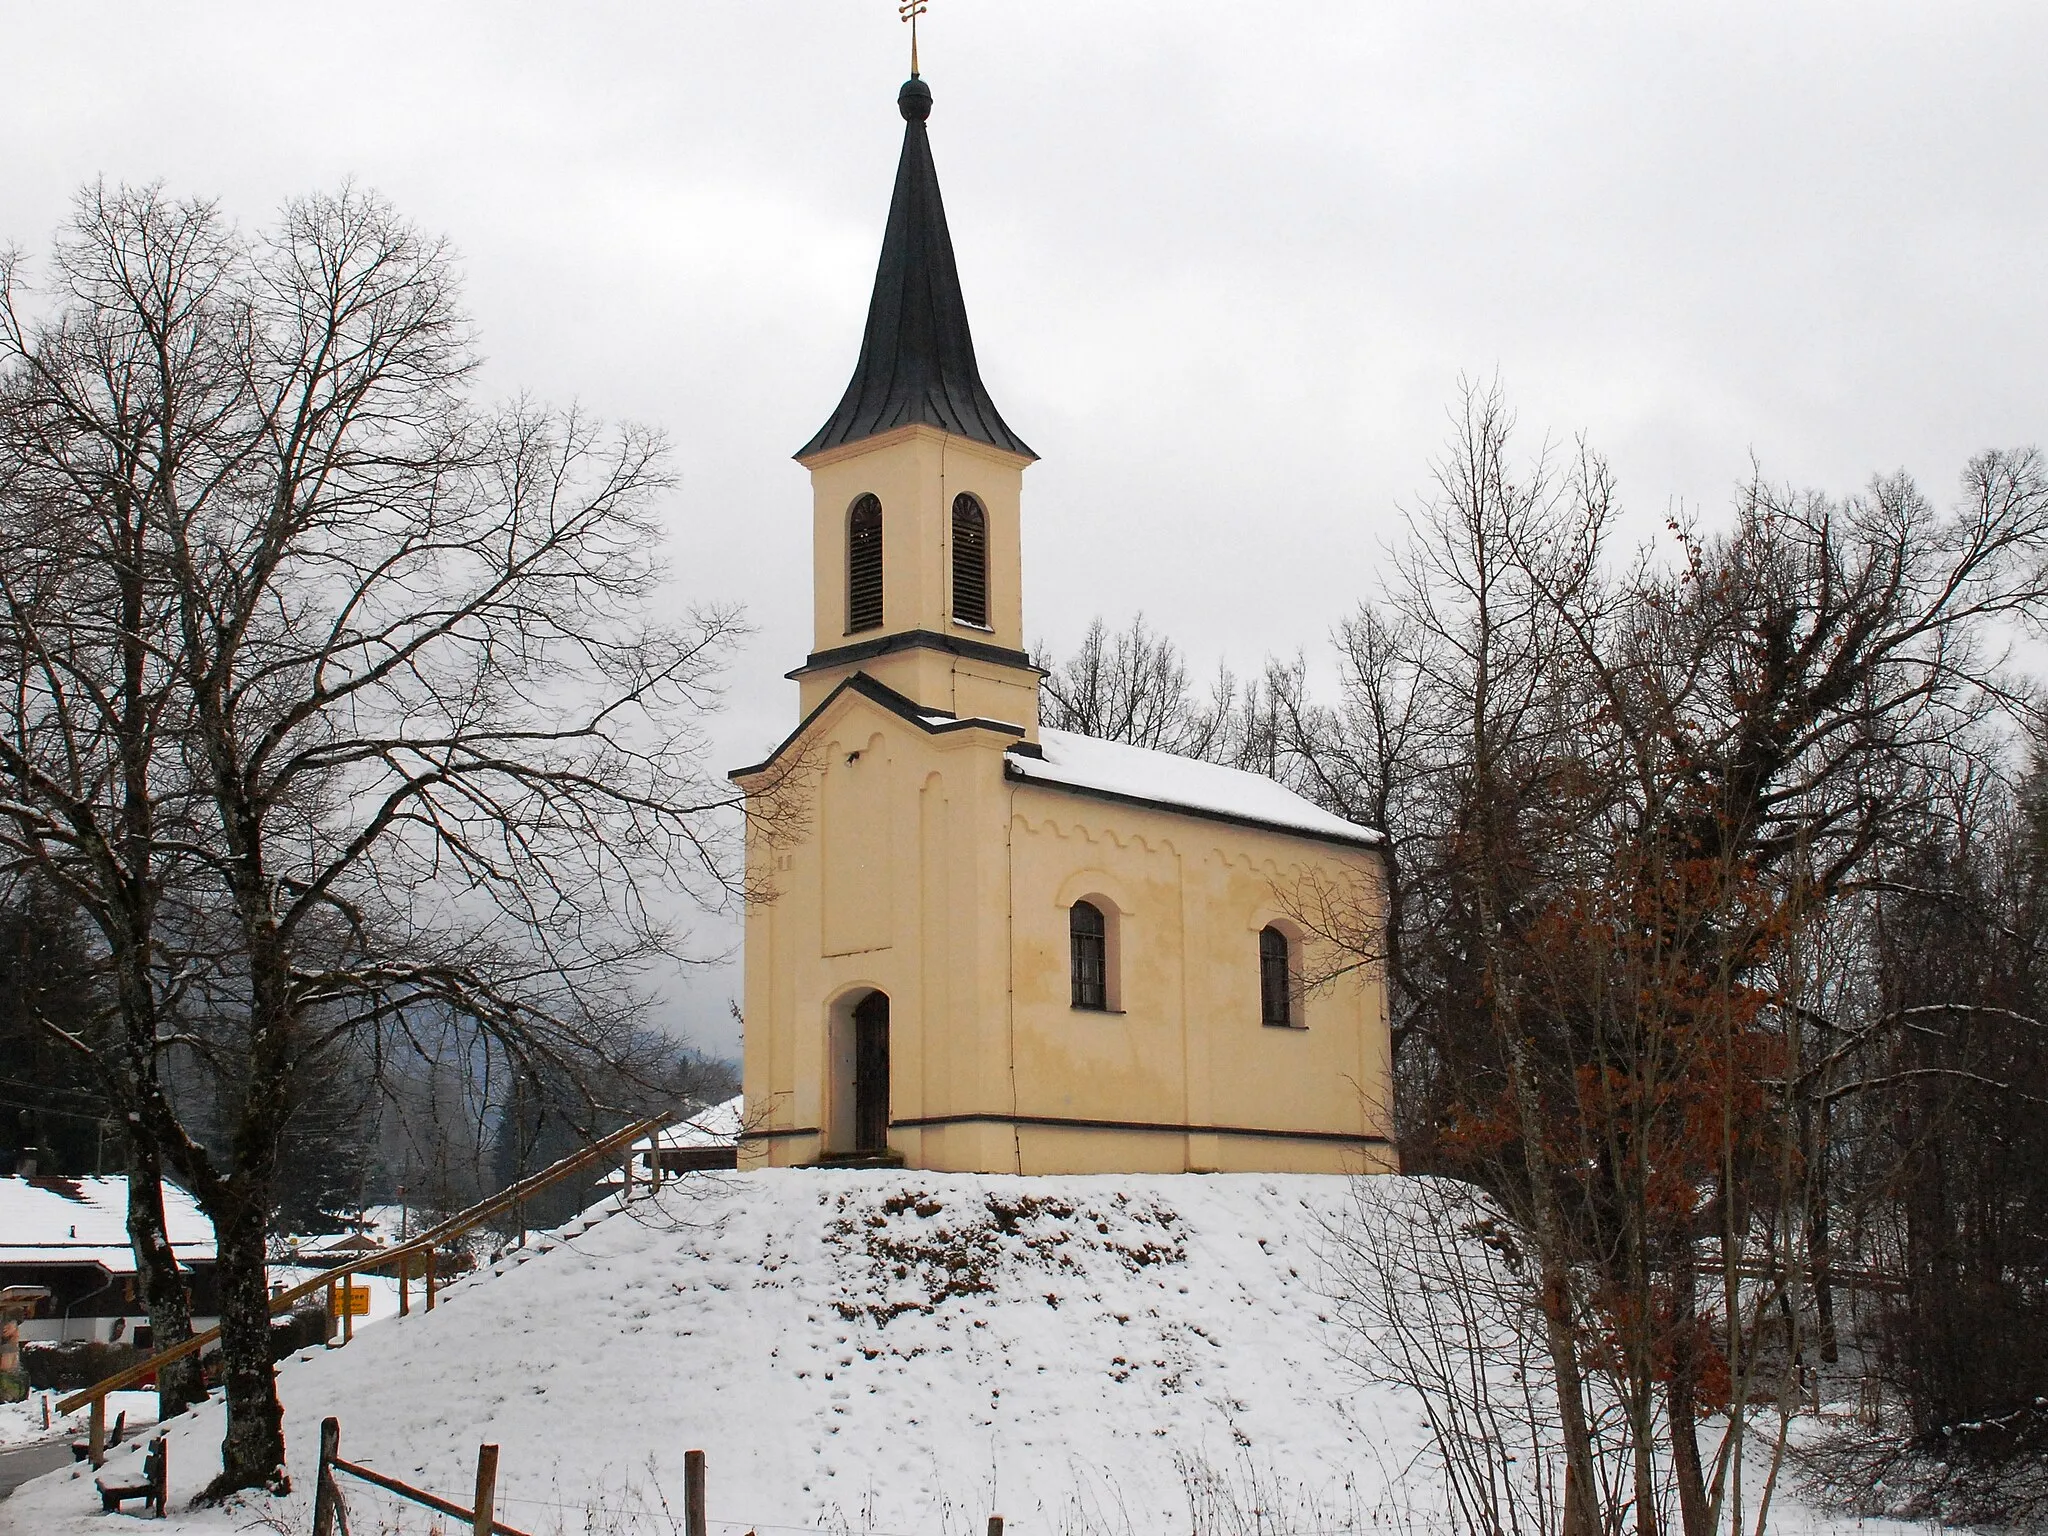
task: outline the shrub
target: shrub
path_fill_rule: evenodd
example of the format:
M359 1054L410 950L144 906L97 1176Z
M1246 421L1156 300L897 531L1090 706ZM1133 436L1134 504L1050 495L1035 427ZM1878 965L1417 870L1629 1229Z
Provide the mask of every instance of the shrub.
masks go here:
M23 1344L22 1359L32 1389L70 1391L89 1386L136 1363L142 1356L132 1345L76 1340L63 1342L31 1342Z
M324 1345L328 1336L328 1323L324 1308L316 1306L297 1310L282 1318L273 1319L270 1330L270 1350L273 1361L281 1360L300 1350Z

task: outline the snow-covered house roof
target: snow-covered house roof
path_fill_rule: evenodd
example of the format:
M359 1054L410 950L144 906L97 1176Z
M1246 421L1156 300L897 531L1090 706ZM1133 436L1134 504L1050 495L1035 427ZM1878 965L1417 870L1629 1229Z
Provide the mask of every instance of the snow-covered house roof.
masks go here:
M1367 846L1379 846L1382 834L1339 818L1266 776L1158 751L1046 728L1040 730L1040 757L1013 747L1007 760L1010 776L1027 782L1124 801L1162 806L1186 813L1283 830L1325 840Z
M663 1128L656 1136L633 1143L631 1162L636 1179L653 1171L658 1145L661 1168L668 1173L697 1170L728 1169L736 1166L738 1145L744 1117L744 1096L737 1096L704 1108ZM610 1175L596 1186L602 1191L621 1187L617 1175Z
M128 1185L125 1176L70 1177L58 1176L0 1177L0 1266L68 1264L95 1264L110 1275L133 1274L136 1267L126 1227ZM167 1232L173 1250L182 1263L211 1262L217 1257L213 1225L188 1192L168 1182L162 1186Z
M743 1127L744 1097L737 1095L665 1127L657 1136L662 1148L732 1146L737 1144ZM649 1149L649 1142L636 1143L636 1151L644 1153Z

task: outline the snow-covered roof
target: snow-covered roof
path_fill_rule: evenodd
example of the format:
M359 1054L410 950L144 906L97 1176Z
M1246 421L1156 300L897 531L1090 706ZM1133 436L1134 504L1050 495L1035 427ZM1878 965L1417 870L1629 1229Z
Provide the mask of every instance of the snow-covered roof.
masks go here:
M0 1265L94 1263L110 1274L131 1274L136 1267L126 1228L127 1186L126 1176L19 1176L0 1178ZM210 1262L216 1257L213 1225L188 1192L168 1182L162 1186L167 1231L173 1250L182 1262Z
M1337 817L1265 776L1176 755L1047 728L1040 731L1041 758L1013 750L1008 759L1011 774L1028 782L1142 802L1364 846L1378 846L1381 834Z

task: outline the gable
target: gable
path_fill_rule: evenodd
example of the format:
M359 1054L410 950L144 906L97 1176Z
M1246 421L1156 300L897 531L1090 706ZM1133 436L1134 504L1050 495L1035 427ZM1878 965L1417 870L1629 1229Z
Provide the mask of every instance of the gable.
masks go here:
M947 712L929 709L859 671L839 683L763 761L728 772L728 779L739 782L785 764L795 748L834 729L845 714L864 705L929 736L942 736L965 731L985 730L1014 739L1024 737L1023 727L1006 722L972 717L957 717Z

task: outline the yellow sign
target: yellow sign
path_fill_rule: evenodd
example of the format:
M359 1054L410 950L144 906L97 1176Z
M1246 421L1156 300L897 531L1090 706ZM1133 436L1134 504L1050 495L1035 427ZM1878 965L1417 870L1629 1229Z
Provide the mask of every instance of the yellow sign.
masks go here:
M370 1288L345 1283L338 1288L338 1298L340 1314L360 1317L367 1316L370 1310Z

